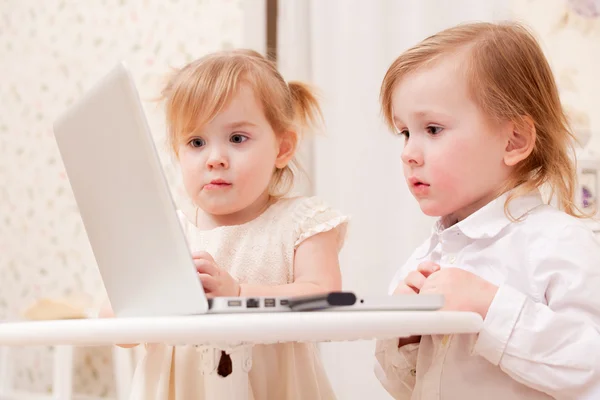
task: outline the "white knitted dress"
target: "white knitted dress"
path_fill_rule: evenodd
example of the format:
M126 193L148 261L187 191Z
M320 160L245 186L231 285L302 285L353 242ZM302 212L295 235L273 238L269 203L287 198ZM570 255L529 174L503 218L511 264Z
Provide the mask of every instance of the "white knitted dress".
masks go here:
M338 252L342 247L345 237L348 218L316 198L297 197L278 200L253 221L240 225L219 227L208 231L201 231L181 213L182 223L192 251L206 251L212 255L218 266L224 268L241 283L276 285L292 283L294 279L293 259L296 248L306 239L319 233L337 229L339 233ZM335 399L334 395L320 360L316 346L312 343L283 343L268 345L255 345L252 350L252 367L249 374L249 399L259 400L304 399ZM199 400L215 398L204 382L201 371L203 354L197 346L169 346L161 344L152 344L147 346L146 354L137 367L130 398L136 400Z

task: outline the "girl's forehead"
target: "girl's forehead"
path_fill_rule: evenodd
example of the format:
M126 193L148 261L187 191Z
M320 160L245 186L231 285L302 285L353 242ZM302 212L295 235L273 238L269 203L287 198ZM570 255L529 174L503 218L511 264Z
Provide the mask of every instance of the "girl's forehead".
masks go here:
M459 106L463 103L471 101L468 84L458 76L454 76L443 74L433 71L424 71L418 75L408 76L395 88L392 97L392 107L393 115L396 116L400 113L408 111L417 114L422 114L432 109L441 108L454 108Z
M426 67L420 68L407 74L399 81L394 90L394 94L398 95L406 91L415 91L420 92L425 90L434 91L454 90L455 89L467 86L467 80L464 72L459 69L452 63L447 63L441 62Z
M246 87L246 85L239 85L239 89L234 90L229 93L222 93L219 97L209 96L209 93L200 93L195 98L191 96L184 103L184 107L179 108L179 112L172 115L169 122L175 127L178 134L186 134L190 132L198 131L215 124L228 124L240 120L254 120L262 114L262 108L251 88Z

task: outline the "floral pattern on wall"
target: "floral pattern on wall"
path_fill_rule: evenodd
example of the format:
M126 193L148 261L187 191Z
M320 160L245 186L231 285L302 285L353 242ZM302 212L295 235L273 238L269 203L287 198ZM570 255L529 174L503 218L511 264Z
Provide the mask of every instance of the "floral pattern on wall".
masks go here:
M579 15L588 18L596 18L600 16L600 0L567 0L570 8L572 10Z
M600 19L598 15L600 9L598 0L512 0L513 17L529 26L539 39L552 67L558 83L562 102L568 112L575 131L591 133L590 147L600 151L600 82L598 75L600 60Z
M86 299L90 306L97 306L106 295L52 134L53 120L121 59L125 60L133 72L176 201L185 208L176 169L166 149L161 106L154 102L165 74L175 67L211 51L242 46L243 17L241 0L93 0L79 1L57 0L0 0L0 321L20 319L25 309L41 297ZM99 396L114 393L110 347L76 349L75 392ZM11 353L11 362L14 367L16 388L49 393L52 380L52 353L50 348L16 348Z

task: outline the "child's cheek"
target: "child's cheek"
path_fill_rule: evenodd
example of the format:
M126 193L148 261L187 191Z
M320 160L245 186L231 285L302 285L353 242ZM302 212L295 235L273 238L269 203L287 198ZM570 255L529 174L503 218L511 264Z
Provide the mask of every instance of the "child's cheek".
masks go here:
M428 177L431 184L436 186L438 188L445 188L449 189L456 188L460 181L459 176L457 176L457 170L455 166L443 159L439 159L437 163L430 168Z

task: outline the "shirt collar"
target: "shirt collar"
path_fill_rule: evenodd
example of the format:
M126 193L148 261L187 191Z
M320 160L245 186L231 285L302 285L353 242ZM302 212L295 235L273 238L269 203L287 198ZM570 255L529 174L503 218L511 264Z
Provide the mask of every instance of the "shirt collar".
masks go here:
M463 220L452 226L446 229L444 227L442 217L438 220L434 227L434 233L441 235L444 230L460 230L466 236L472 239L492 238L496 236L507 226L513 221L505 214L505 204L507 199L511 192L507 192L492 201ZM528 194L519 196L512 199L509 204L508 209L512 217L517 220L523 217L532 210L544 204L540 192L537 190Z

